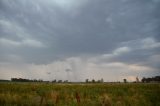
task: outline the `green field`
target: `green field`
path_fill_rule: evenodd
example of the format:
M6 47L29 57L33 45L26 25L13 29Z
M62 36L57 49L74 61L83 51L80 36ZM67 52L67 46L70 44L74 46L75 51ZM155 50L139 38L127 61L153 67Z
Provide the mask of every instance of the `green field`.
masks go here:
M54 84L48 83L50 84L42 83L12 83L8 82L10 83L0 83L0 105L5 106L12 106L10 105L19 106L40 106L38 105L44 106L48 105L49 106L160 106L160 84L142 83L126 83L128 84L120 83L96 84Z

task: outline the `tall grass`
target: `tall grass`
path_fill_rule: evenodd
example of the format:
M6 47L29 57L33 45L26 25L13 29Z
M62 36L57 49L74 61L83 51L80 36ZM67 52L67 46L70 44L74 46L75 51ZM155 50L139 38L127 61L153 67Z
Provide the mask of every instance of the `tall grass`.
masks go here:
M50 105L51 106L160 106L160 84L107 84L56 84L34 83L0 83L0 104L3 105L18 105L33 106L37 105L38 106Z

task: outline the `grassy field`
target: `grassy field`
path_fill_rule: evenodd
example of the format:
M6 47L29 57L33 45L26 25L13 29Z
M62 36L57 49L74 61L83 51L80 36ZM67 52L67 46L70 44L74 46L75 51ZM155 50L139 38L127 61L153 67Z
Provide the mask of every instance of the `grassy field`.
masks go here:
M40 106L38 105L44 106L48 105L49 106L160 106L160 84L140 84L142 83L136 84L138 83L116 84L56 84L34 83L0 83L0 105L4 106L12 106L10 105L19 106Z

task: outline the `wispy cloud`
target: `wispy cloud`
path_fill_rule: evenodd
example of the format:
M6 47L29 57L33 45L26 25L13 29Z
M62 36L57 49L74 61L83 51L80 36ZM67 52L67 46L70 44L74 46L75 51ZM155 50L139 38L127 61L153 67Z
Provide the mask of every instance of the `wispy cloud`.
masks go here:
M35 47L39 48L43 47L42 48L46 46L42 43L42 42L30 39L26 39L21 41L16 41L3 38L0 38L0 44L5 46L8 47Z
M147 38L143 40L142 41L142 48L145 49L149 49L160 48L160 42L155 41L155 39L151 38Z
M121 45L127 45L133 49L133 50L144 49L152 49L159 48L160 46L160 42L158 42L155 38L151 37L147 37L147 38L140 39L128 41L126 42L122 42Z

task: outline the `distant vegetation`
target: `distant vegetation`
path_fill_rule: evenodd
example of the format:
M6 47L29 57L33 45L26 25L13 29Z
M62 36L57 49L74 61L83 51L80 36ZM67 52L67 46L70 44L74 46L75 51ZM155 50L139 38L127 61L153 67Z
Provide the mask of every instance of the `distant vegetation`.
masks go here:
M125 83L96 83L70 84L66 84L60 83L54 84L50 83L46 84L46 83L39 82L29 83L31 82L25 83L10 82L6 82L4 83L0 83L0 105L5 106L160 106L160 84L158 83Z
M36 80L38 79L31 80L31 79L17 78L11 78L11 81L14 82L45 82L60 83L69 83L69 81L67 80L61 81L63 80L56 80L56 79L52 81L43 81L42 79ZM136 83L135 82L139 83L140 82L144 83L155 82L160 83L160 76L154 76L156 77L147 78L143 77L145 78L142 78L141 82L137 76L136 79L136 80L132 82ZM104 81L102 77L101 79L96 81L95 79L90 80L88 79L85 80L86 83L103 83ZM123 82L126 83L127 83L127 79L123 79ZM3 81L5 82L10 80L0 80L0 82L4 82ZM117 82L120 83L120 81Z
M142 78L142 82L148 82L146 83L153 82L160 82L160 76L154 76L156 77L148 78L144 78L146 77Z
M52 81L43 81L42 79L36 80L38 79L31 80L31 79L17 78L11 78L11 81L14 82L46 82L59 83L69 83L69 81L67 80L61 81L63 80L56 80L56 79ZM90 81L88 80L90 79L86 79L86 81L84 82L89 83L103 83L103 81L104 83L103 78L99 80L97 80L97 81L93 79ZM7 80L1 80L2 82L5 81L9 81Z
M40 79L38 80L35 79L33 80L21 78L11 78L11 81L14 82L42 82L44 81Z

